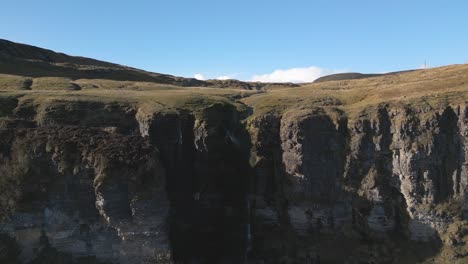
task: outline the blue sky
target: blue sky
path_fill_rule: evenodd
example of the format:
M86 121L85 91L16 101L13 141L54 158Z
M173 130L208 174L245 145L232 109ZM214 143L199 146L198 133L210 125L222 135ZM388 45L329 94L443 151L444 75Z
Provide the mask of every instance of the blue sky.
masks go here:
M291 0L287 1L239 0L146 1L72 0L7 0L2 2L0 21L0 38L34 45L74 55L79 55L114 62L157 72L189 77L209 78L228 77L245 80L308 81L321 75L340 71L381 72L418 68L426 61L429 66L436 66L468 62L468 1L402 0L383 1Z

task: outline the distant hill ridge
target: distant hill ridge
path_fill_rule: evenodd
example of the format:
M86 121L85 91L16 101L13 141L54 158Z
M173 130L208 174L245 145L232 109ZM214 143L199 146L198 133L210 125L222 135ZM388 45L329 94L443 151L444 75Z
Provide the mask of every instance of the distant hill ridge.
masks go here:
M284 87L295 87L300 85L289 83L270 83L246 82L235 80L210 80L204 81L193 78L187 78L145 71L143 70L116 64L78 56L72 56L33 46L0 39L0 73L26 76L33 77L67 77L73 79L104 79L122 81L135 81L150 82L187 87L204 87L229 88L251 90L258 90L267 88Z
M409 70L405 71L402 71L394 72L379 74L365 74L352 72L348 73L341 73L324 76L317 79L312 83L318 83L330 81L336 81L347 80L360 79L376 77L391 75L408 72L415 71L413 70Z

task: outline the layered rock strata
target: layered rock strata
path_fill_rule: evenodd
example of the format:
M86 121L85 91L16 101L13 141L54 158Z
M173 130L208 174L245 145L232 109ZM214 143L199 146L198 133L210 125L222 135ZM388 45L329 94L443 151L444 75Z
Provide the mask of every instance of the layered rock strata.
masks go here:
M146 112L134 105L81 102L56 102L48 104L12 100L4 110L0 140L0 158L1 250L0 259L6 263L61 263L87 261L117 263L320 263L372 263L409 263L431 259L444 245L459 246L462 238L454 238L454 225L462 229L468 206L466 190L468 182L467 158L468 108L464 105L448 105L435 109L419 109L403 104L383 104L369 107L352 116L342 109L332 106L304 108L279 114L254 114L246 119L234 105L222 103L210 105L199 112L177 109ZM418 243L427 248L414 255L405 253L419 248ZM342 248L342 257L331 249ZM459 252L458 258L463 258L465 253Z

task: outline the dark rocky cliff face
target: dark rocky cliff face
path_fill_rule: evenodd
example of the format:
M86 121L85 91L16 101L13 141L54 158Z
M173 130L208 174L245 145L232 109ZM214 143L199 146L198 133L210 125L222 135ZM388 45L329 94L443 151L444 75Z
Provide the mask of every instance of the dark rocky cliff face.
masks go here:
M405 105L385 104L368 108L352 119L345 111L332 107L317 107L277 114L254 115L246 119L232 104L214 104L197 113L182 109L145 113L131 105L78 102L58 102L39 104L10 99L0 114L4 117L0 131L0 263L398 263L437 262L436 255L447 247L453 262L464 263L468 254L465 247L468 178L467 157L468 110L465 105L445 106L438 109L417 110Z
M98 259L127 262L133 262L156 257L165 257L169 251L165 228L169 207L165 186L164 170L159 161L158 153L146 142L138 136L124 136L100 130L75 127L40 127L42 128L10 130L2 131L2 136L9 137L8 141L11 145L5 144L2 154L2 190L1 197L2 215L7 217L2 224L2 231L6 234L15 237L20 251L17 262L59 263L68 256L59 257L49 251L54 250L68 254L72 257L83 257L94 256Z

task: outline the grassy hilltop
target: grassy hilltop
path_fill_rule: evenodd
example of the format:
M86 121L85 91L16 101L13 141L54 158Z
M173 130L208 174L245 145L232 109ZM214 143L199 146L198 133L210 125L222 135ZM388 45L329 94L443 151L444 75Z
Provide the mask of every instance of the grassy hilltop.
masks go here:
M454 65L430 69L399 72L388 74L362 74L354 73L333 75L320 78L316 82L307 84L267 84L243 82L235 80L218 80L200 81L195 79L148 72L124 66L81 57L75 57L31 46L0 40L0 96L14 96L23 100L32 99L40 101L47 100L72 100L123 101L144 104L153 104L168 108L201 107L214 101L231 102L241 106L251 107L256 115L267 113L281 113L289 109L299 109L312 106L331 106L341 108L352 116L368 106L390 102L401 102L423 107L431 107L442 104L458 103L467 99L468 89L468 65Z

